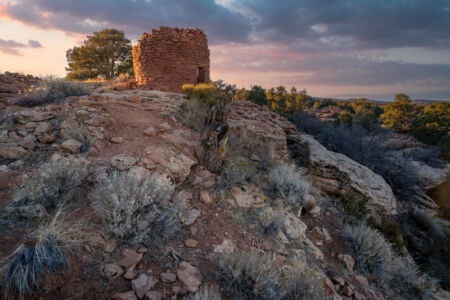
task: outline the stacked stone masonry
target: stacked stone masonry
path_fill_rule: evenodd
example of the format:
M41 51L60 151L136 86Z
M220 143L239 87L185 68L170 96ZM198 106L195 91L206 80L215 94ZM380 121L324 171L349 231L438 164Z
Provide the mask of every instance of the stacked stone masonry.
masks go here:
M209 82L210 76L210 68L209 51L206 36L202 30L198 29L182 29L166 27L160 27L160 30L153 29L151 34L144 33L141 39L132 51L134 68L137 84L140 86L156 90L176 92L181 92L183 84L192 84L205 83Z

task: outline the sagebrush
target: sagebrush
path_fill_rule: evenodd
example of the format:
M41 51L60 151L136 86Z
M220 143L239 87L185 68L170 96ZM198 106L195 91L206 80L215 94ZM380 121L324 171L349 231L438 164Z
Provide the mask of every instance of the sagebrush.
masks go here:
M361 224L356 226L345 226L342 236L348 248L356 262L355 267L356 271L367 276L370 281L375 283L383 292L389 298L403 297L403 299L416 299L422 296L426 292L434 291L436 286L434 281L428 278L418 270L417 266L403 257L398 256L391 246L377 230L372 229L365 224Z
M218 264L224 281L222 286L226 295L233 299L264 299L271 300L280 299L285 295L279 280L281 275L266 256L253 252L235 252L222 254L218 259Z
M270 180L272 187L277 194L277 196L281 198L285 206L297 209L303 204L303 199L308 192L311 184L301 178L301 174L297 170L297 169L294 165L286 164L279 164L272 168L269 172Z
M104 219L106 228L109 234L117 238L129 241L131 243L137 243L150 239L154 240L165 239L170 236L178 229L179 223L176 209L170 205L169 201L174 190L173 185L165 181L153 176L143 180L132 174L114 172L103 181L99 183L93 191L91 196L94 201L94 206L98 214Z
M53 102L59 102L70 96L78 96L87 95L92 92L92 88L88 85L84 83L75 81L70 81L62 79L55 79L49 78L49 79L41 81L39 86L33 89L30 96L36 99L42 99L43 101L48 103Z
M323 281L318 274L317 274L311 269L309 269L302 271L294 266L285 269L283 273L282 281L282 285L287 294L283 298L283 300L324 300L331 299L331 297L327 295L327 293L323 285Z
M77 195L77 190L80 186L87 178L90 172L89 162L83 158L71 157L51 160L32 172L29 176L25 178L22 185L16 190L11 201L5 208L5 212L8 217L31 219L40 218L45 216L65 202L70 200Z

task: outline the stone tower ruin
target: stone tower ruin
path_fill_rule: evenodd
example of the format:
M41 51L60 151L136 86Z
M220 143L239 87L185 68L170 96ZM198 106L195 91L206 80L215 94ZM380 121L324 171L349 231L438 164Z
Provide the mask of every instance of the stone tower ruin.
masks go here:
M138 43L132 50L134 68L137 84L150 89L165 91L181 92L183 84L190 84L207 83L210 79L210 67L209 52L206 36L202 30L198 29L182 29L166 27L160 27L159 30L153 29L151 34L144 33Z

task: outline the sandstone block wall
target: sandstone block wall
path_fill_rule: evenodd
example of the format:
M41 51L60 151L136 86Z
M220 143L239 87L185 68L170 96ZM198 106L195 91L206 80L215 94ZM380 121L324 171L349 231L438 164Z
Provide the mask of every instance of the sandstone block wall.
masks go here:
M166 27L160 27L160 30L153 29L151 34L145 33L132 50L134 69L137 83L141 86L152 89L164 91L181 92L182 84L196 84L209 82L210 78L210 67L209 52L206 36L202 30L198 29L182 29Z

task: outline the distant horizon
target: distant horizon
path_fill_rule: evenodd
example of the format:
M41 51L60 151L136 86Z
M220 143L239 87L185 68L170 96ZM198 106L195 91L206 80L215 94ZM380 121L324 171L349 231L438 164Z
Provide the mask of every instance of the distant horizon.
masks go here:
M275 2L271 1L229 0L188 0L184 1L168 0L119 0L107 5L101 0L84 0L57 2L50 0L0 0L0 71L22 72L26 74L65 76L66 59L65 54L68 49L81 44L87 35L104 28L115 28L123 31L134 45L142 34L162 25L171 27L202 28L207 35L211 52L211 77L235 84L238 88L259 85L266 88L280 85L307 90L310 95L317 97L340 98L356 98L363 97L384 101L393 100L395 93L406 93L413 99L424 99L448 101L450 96L450 3L446 1L411 0L407 1L362 1L355 5L347 0L326 2L306 0Z

